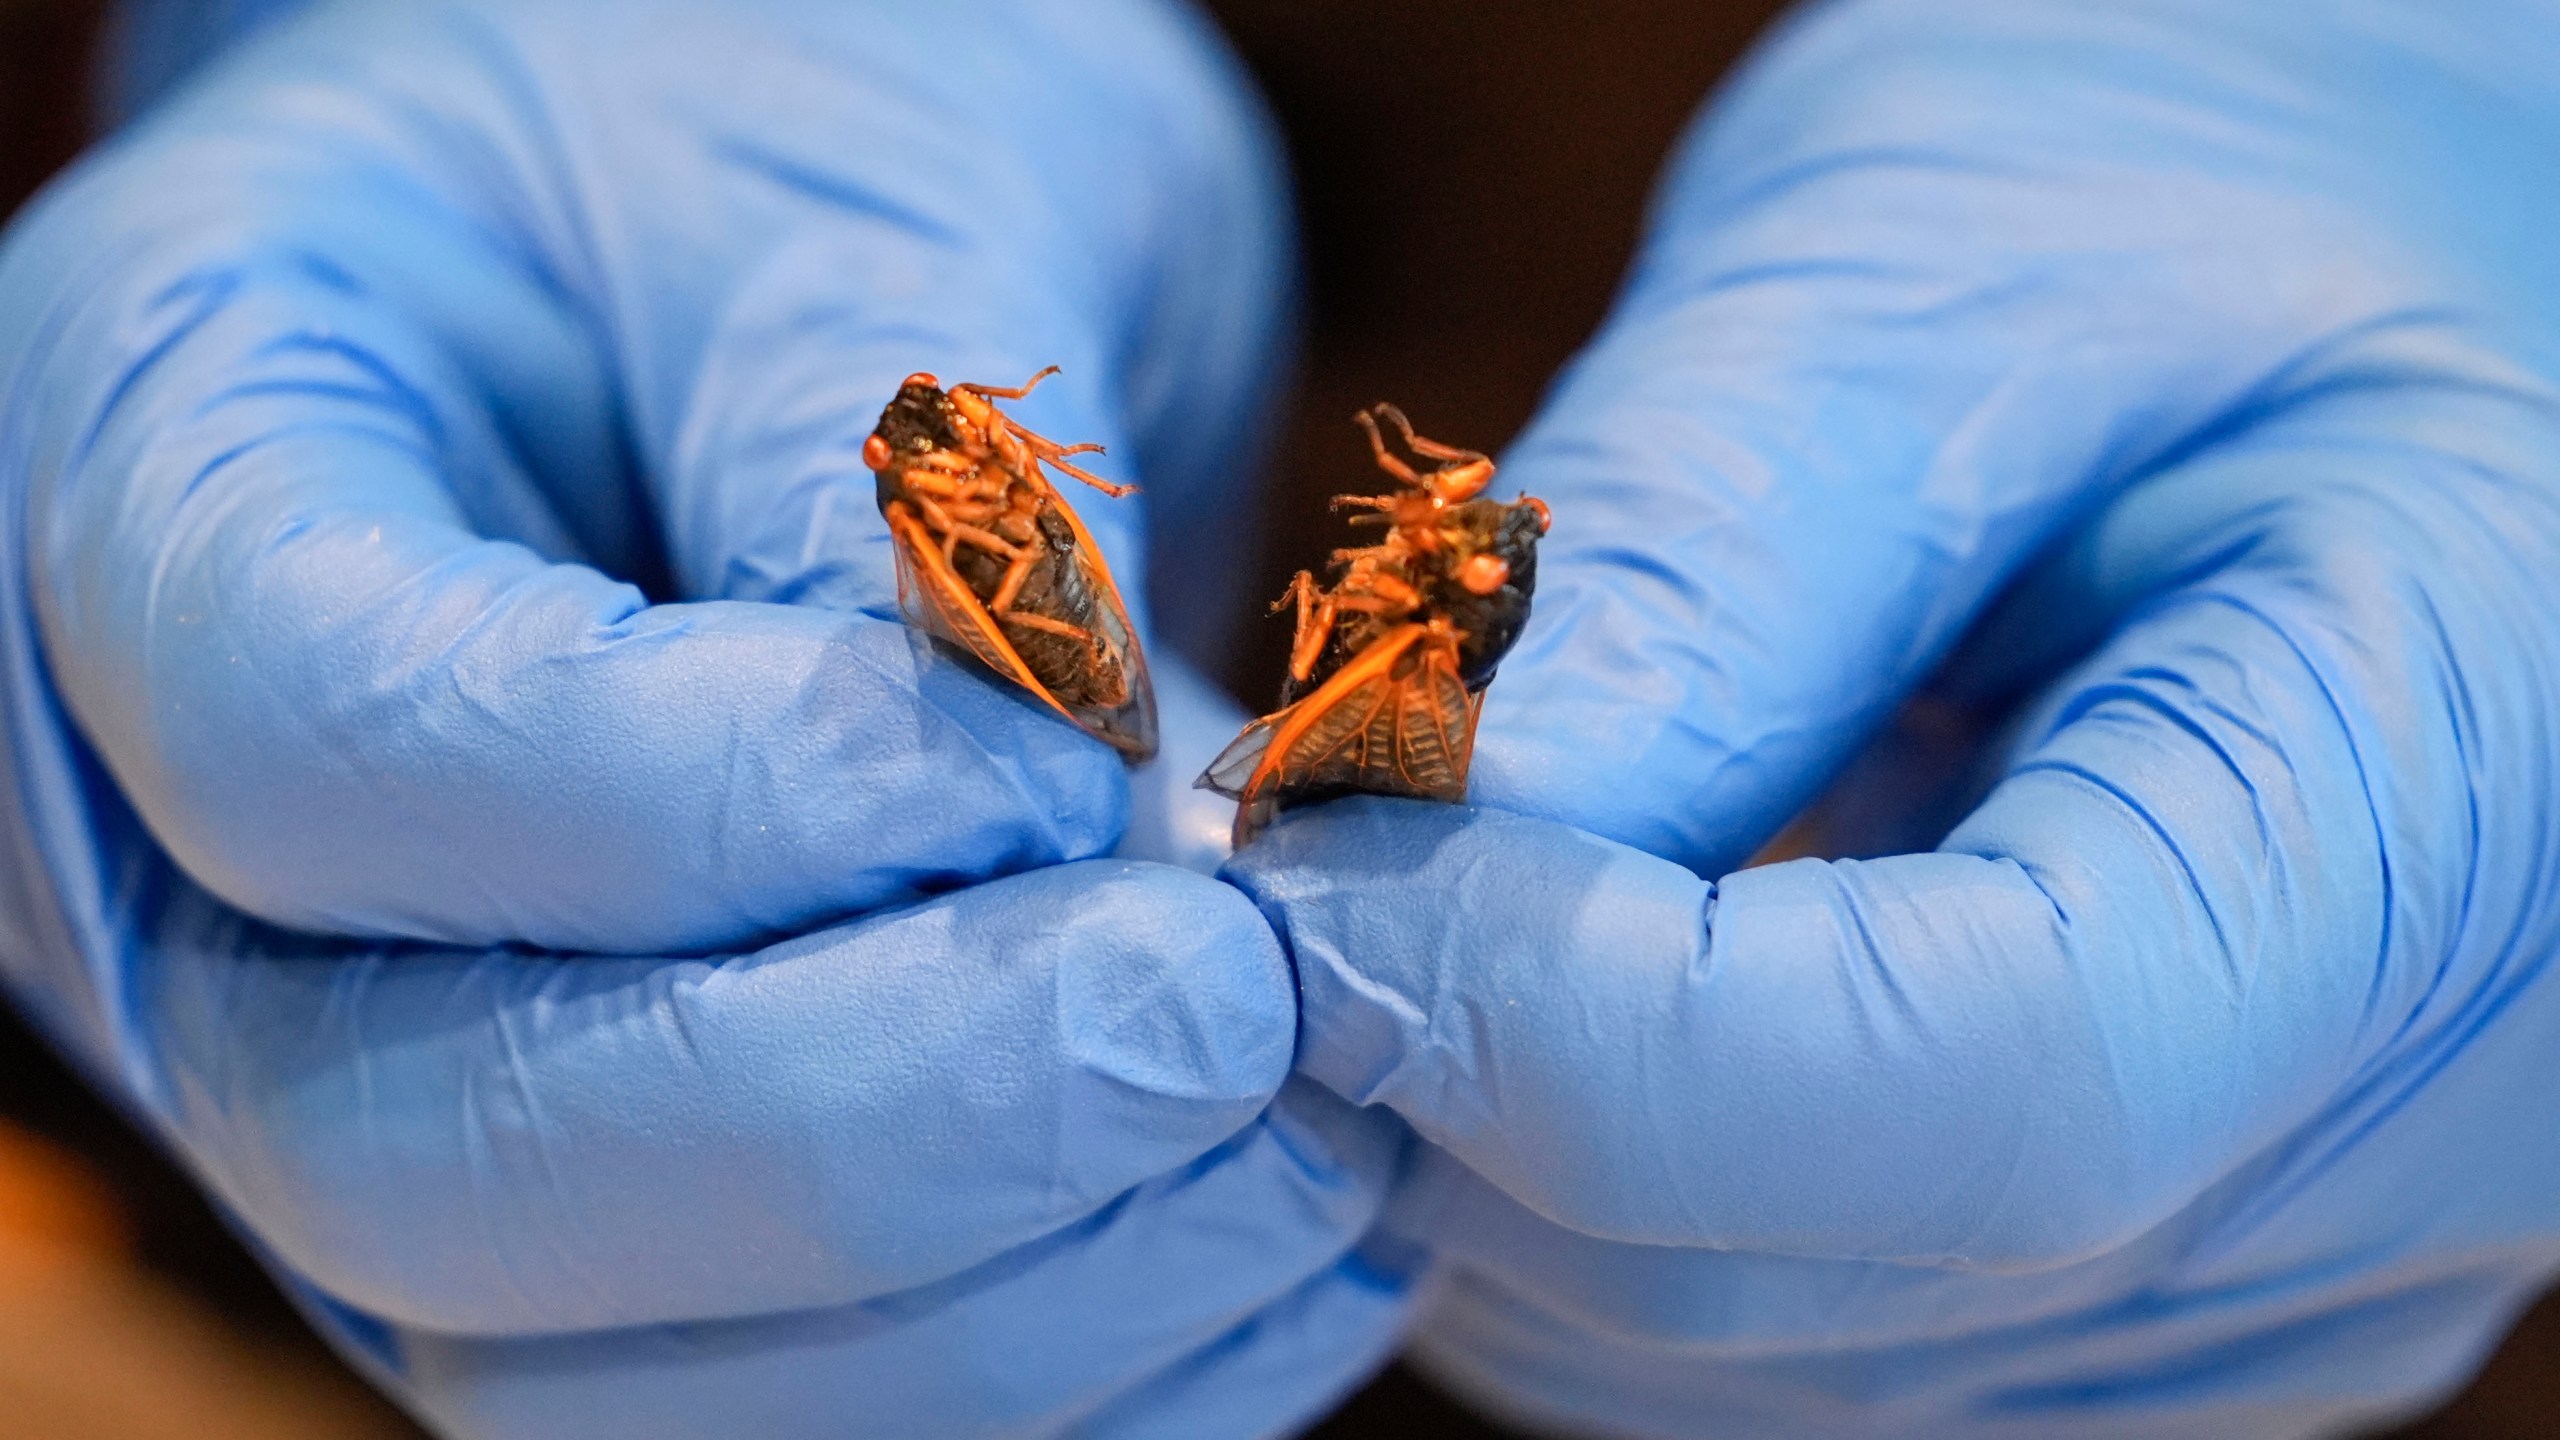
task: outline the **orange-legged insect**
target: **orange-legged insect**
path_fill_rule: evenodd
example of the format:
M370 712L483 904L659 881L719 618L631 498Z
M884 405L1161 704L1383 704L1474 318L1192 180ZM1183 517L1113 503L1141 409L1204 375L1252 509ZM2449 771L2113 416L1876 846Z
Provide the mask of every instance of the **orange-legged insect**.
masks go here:
M1153 757L1157 744L1155 702L1140 644L1100 550L1044 471L1050 466L1117 498L1136 488L1103 480L1067 461L1100 446L1061 446L1014 423L993 402L1022 398L1058 367L1051 366L1014 389L960 383L945 389L931 373L907 376L863 448L898 558L901 604L911 624L963 649L1135 763Z
M1358 415L1378 464L1404 488L1393 496L1336 496L1335 507L1364 509L1351 523L1385 526L1380 543L1335 551L1329 587L1300 571L1275 609L1296 606L1297 622L1281 709L1251 723L1196 783L1239 801L1233 839L1242 847L1284 807L1356 792L1462 801L1483 691L1529 617L1537 542L1549 525L1548 507L1530 496L1508 504L1480 497L1495 470L1489 457L1419 437L1398 409L1382 404ZM1421 472L1391 451L1376 421L1387 419L1413 454L1434 466Z

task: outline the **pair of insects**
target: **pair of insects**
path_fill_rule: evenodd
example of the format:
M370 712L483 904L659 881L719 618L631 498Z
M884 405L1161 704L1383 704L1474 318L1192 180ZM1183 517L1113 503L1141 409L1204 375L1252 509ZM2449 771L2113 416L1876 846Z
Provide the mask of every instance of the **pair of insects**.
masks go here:
M1505 504L1482 497L1495 469L1489 456L1424 439L1392 405L1359 414L1377 464L1402 487L1392 496L1336 496L1335 507L1363 510L1351 523L1383 527L1377 543L1335 551L1328 585L1301 571L1275 609L1296 608L1297 624L1280 709L1251 723L1197 782L1239 802L1234 840L1245 844L1282 808L1355 792L1462 800L1483 691L1529 616L1537 540L1548 530L1548 508L1532 497ZM1097 446L1062 446L1015 424L993 402L1025 397L1055 366L1012 390L908 376L863 450L898 555L902 606L913 624L961 648L1138 763L1155 753L1157 724L1143 654L1102 554L1045 471L1052 467L1117 498L1131 492L1067 462ZM1377 423L1383 418L1425 469L1396 456Z

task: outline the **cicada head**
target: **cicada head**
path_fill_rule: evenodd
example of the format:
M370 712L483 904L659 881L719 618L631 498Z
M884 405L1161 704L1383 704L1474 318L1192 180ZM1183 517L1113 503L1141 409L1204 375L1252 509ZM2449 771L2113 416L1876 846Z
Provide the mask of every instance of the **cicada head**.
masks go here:
M863 446L863 461L877 476L878 501L884 509L903 492L902 473L906 466L931 454L959 449L963 443L958 414L935 376L922 372L906 377Z
M903 458L911 459L938 450L956 449L962 445L961 417L952 397L929 372L909 375L883 412L870 440L865 447L865 461L875 470L883 469Z
M1483 499L1450 508L1440 531L1443 540L1430 575L1430 611L1452 622L1463 636L1459 649L1459 674L1471 690L1483 689L1529 619L1536 578L1536 548L1547 527L1548 515L1543 503L1525 497L1512 505Z

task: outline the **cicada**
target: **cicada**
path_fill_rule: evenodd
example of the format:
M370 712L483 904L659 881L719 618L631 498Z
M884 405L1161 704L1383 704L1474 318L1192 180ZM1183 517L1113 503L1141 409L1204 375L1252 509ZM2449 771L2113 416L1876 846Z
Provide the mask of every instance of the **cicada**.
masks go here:
M1106 481L1069 462L1068 457L1100 451L1099 445L1059 445L1014 423L993 402L1023 398L1058 368L1051 366L1010 390L966 383L945 388L929 373L908 375L864 446L863 460L876 474L877 497L897 554L901 605L909 623L964 650L1133 762L1150 759L1158 748L1155 702L1140 643L1100 549L1045 472L1053 468L1113 497L1129 495L1136 487Z
M1526 495L1510 503L1481 498L1496 469L1488 456L1421 438L1397 408L1382 404L1358 415L1378 465L1403 487L1391 496L1336 496L1334 507L1363 509L1350 523L1384 526L1380 543L1335 551L1328 586L1301 570L1274 609L1296 608L1296 627L1281 709L1252 722L1196 782L1239 801L1233 840L1241 848L1283 808L1356 792L1455 801L1463 800L1483 693L1530 615L1537 543L1551 523L1545 503ZM1420 471L1390 450L1377 422L1382 418L1395 428L1407 449L1431 466Z

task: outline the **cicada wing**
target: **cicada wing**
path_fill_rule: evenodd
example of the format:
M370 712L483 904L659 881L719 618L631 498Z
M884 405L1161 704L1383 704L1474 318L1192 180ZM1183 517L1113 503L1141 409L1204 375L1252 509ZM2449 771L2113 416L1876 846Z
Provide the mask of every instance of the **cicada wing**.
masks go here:
M1068 719L1082 723L1038 679L1002 633L992 615L945 558L928 530L903 501L894 501L884 509L896 552L901 609L911 625L965 650L1006 679L1027 690Z
M1142 646L1103 554L1071 505L1036 467L1033 479L1047 490L1047 499L1075 534L1073 561L1083 573L1093 594L1098 597L1097 613L1079 619L1095 632L1109 662L1117 666L1124 681L1122 701L1113 706L1066 703L1063 707L1088 732L1118 748L1135 763L1151 759L1159 748L1156 702Z
M1279 794L1275 776L1266 773L1263 763L1278 727L1274 723L1285 719L1287 711L1253 720L1229 743L1194 782L1195 788L1207 789L1239 803L1231 834L1231 844L1238 849L1249 843L1277 814Z
M1247 728L1202 778L1209 787L1238 797L1237 844L1246 843L1290 797L1361 793L1456 801L1464 798L1478 707L1459 678L1455 643L1413 623L1379 637L1309 696ZM1242 785L1233 787L1234 771L1251 758L1254 766Z
M1377 708L1361 738L1347 783L1366 792L1456 802L1464 799L1474 731L1474 705L1460 678L1455 642L1425 636L1387 674Z
M1267 716L1252 721L1220 753L1194 782L1194 788L1209 790L1230 799L1242 799L1275 734L1274 721L1281 716Z
M1476 726L1481 704L1481 691L1470 692L1461 679L1458 649L1454 642L1427 641L1397 686L1393 762L1398 777L1418 796L1456 803L1465 799Z

